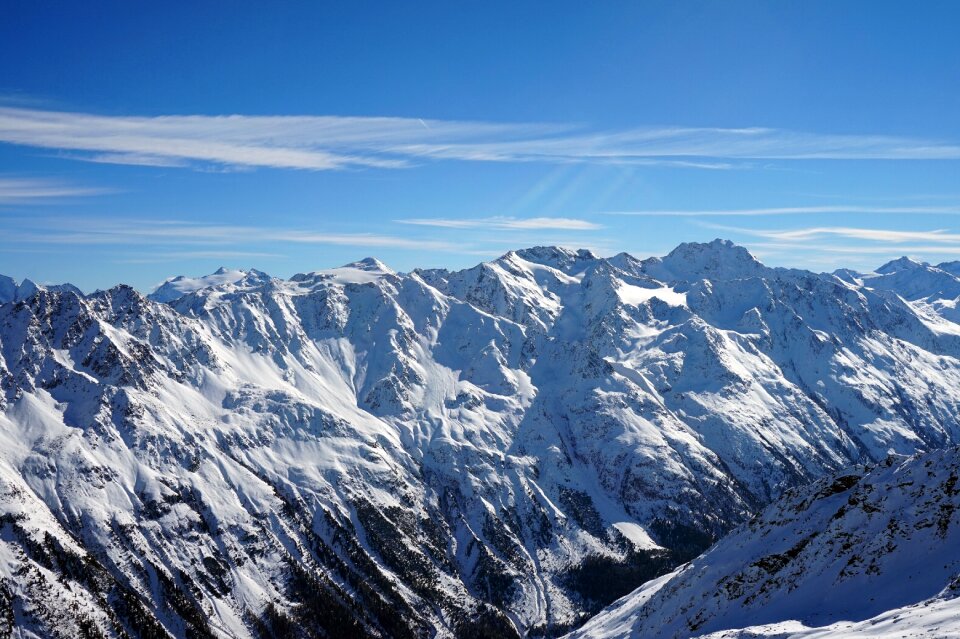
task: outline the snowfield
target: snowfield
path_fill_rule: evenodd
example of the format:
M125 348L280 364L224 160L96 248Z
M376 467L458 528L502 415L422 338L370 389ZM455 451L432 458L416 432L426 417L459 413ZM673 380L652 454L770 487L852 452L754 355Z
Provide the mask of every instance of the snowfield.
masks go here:
M742 248L720 240L680 246L664 258L609 257L554 247L522 249L464 271L422 270L399 274L373 258L280 280L260 271L222 269L206 277L172 277L146 297L124 285L86 295L70 285L47 287L0 277L0 636L213 637L299 636L468 637L561 636L644 583L629 607L622 598L611 610L634 616L643 596L669 612L662 598L691 573L688 566L657 593L648 582L689 562L790 489L896 456L935 451L960 443L960 326L955 312L960 286L952 265L932 266L898 259L872 273L821 274L765 267ZM779 623L770 633L803 632L846 621L886 628L896 607L916 618L919 599L892 595L873 605L857 603L859 618L808 615L784 602L783 616L743 618L739 627L703 624L704 633ZM709 619L727 619L727 608L718 601ZM663 622L682 634L685 616ZM933 599L930 619L949 614Z

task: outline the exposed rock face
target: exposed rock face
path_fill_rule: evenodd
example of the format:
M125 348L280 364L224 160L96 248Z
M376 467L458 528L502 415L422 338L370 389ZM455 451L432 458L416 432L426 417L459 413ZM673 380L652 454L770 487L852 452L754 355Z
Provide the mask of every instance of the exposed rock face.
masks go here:
M764 267L740 247L720 242L682 245L666 257L647 260L546 247L517 251L469 270L396 273L373 259L280 281L258 271L222 271L204 278L174 278L148 298L123 285L87 296L72 288L0 284L0 428L0 578L0 617L40 635L247 636L265 635L508 636L562 633L646 580L692 558L783 491L852 464L949 445L960 439L960 327L953 322L950 291L960 283L948 270L923 265L901 286L896 267L882 274L823 275Z

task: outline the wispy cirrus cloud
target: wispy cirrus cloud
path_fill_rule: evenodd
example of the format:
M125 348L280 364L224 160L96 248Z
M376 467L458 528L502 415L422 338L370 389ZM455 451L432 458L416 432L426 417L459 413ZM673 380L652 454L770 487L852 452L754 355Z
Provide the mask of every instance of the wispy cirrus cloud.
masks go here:
M960 254L960 233L946 229L908 230L835 226L823 226L787 229L757 229L702 223L701 226L744 237L743 243L756 255L776 260L789 256L788 265L811 268L824 267L846 267L869 271L879 264L905 255L932 262L956 259Z
M950 142L877 135L822 134L767 128L713 128L672 126L668 127L645 127L609 132L575 132L554 137L523 140L501 140L477 143L468 146L421 144L397 147L413 155L449 159L471 159L493 161L572 159L620 162L659 160L679 164L684 161L693 167L698 164L681 158L712 158L738 160L762 159L771 160L859 160L866 159L907 160L960 159L960 144ZM700 168L736 168L731 164L706 163Z
M196 259L279 259L301 254L304 246L346 247L376 254L381 251L415 251L419 253L450 253L494 258L518 247L540 244L585 247L605 254L611 252L610 240L592 233L579 235L575 232L586 229L557 228L554 236L545 233L551 229L533 226L519 226L507 244L503 233L471 233L469 237L452 237L448 234L437 237L361 232L328 232L321 229L258 225L223 224L174 219L112 218L73 215L69 216L6 216L4 233L0 235L0 252L47 253L73 249L93 255L109 255L114 263L144 264Z
M180 251L151 253L147 255L116 260L117 263L134 264L147 264L171 262L194 259L224 259L228 260L247 259L281 259L286 257L284 254L254 251L212 251L203 250L199 251Z
M662 209L619 211L605 211L603 215L649 217L752 217L831 213L875 214L883 215L906 214L960 215L960 206L882 206L844 205L831 205L727 209Z
M466 144L481 139L543 134L558 128L539 125L506 125L469 122L429 121L407 118L327 116L207 116L203 115L143 117L133 116L112 116L8 107L0 107L0 141L12 144L77 152L70 157L98 162L171 165L204 163L221 165L316 170L326 170L360 166L397 169L409 165L410 152L391 152L391 148L416 143L444 144L451 143Z
M650 126L600 132L585 126L565 124L479 122L395 117L195 115L131 116L101 115L6 106L0 108L0 142L69 152L66 157L96 162L144 165L254 167L307 170L329 170L355 167L404 168L425 161L522 162L647 164L708 169L725 169L749 166L750 160L960 160L960 144L953 141L878 135L828 134L765 128L714 128L671 126Z
M762 240L758 241L742 240L742 244L756 257L770 266L780 266L830 272L840 268L869 273L881 265L904 256L933 264L960 259L960 244L947 244L868 242L852 240L797 242L786 242Z
M177 249L185 255L189 253L196 257L217 254L225 258L231 253L250 253L250 250L220 248L235 246L264 246L274 244L307 244L454 252L463 248L463 244L431 239L422 239L370 233L330 233L309 229L198 223L174 220L129 219L119 220L71 217L50 218L7 218L7 230L0 238L0 244L31 245L83 245L157 247L165 250L169 255L171 247L196 247L189 250Z
M892 249L888 246L867 246L839 245L822 248L824 252L856 255L861 254L884 255L891 259L905 255L915 256L923 259L931 256L954 255L960 255L960 245L903 245ZM810 246L808 250L817 251L817 246Z
M569 230L573 231L596 230L602 229L603 226L586 220L571 218L553 217L516 218L508 217L469 218L415 218L394 220L398 223L411 225L453 229L480 229L518 231L541 230Z
M835 238L861 240L886 243L923 242L950 244L960 244L960 234L943 229L923 231L844 227L814 227L780 230L755 229L706 224L707 227L780 242L805 242L826 238Z
M107 189L76 186L50 179L0 176L0 204L21 204L66 198L98 195L113 192Z

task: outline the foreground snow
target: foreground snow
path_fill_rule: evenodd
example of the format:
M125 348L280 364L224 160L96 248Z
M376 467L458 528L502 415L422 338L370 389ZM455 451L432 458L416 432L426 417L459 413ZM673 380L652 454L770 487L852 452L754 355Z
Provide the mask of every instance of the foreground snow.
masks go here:
M861 637L958 636L960 624L960 449L951 448L906 459L890 459L865 474L852 471L791 493L721 541L707 553L672 574L650 582L608 608L570 636L600 639L618 637L657 638L702 637Z
M911 606L891 610L861 622L838 622L825 627L811 628L794 621L701 635L705 639L923 639L960 637L960 600L946 600L930 600Z

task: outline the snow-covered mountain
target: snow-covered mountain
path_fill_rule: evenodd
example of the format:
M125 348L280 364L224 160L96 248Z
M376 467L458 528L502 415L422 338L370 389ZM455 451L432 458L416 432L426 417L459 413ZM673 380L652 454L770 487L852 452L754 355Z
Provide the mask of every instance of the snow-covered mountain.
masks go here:
M854 470L787 493L774 505L725 538L705 554L671 574L650 582L616 603L570 635L570 639L676 638L817 637L960 637L960 449L953 447L908 458L891 457L867 472Z
M898 266L871 274L823 274L764 267L743 248L719 241L682 245L665 257L645 260L548 247L520 250L464 271L426 270L400 274L373 259L280 280L254 270L168 280L147 298L125 285L85 296L71 287L0 286L0 518L0 628L16 625L24 636L99 634L107 636L504 636L561 634L640 584L692 558L789 488L850 466L960 442L960 328L950 310L960 282L948 269L918 265L913 276L897 279Z
M149 295L150 299L160 302L169 302L196 291L213 288L229 284L248 283L266 283L270 279L269 275L253 269L246 271L222 267L210 275L194 278L183 276L178 276L170 278L160 285Z
M0 304L4 304L8 302L25 300L41 290L56 292L71 292L81 296L84 294L78 288L70 284L46 285L39 285L27 278L18 284L14 279L4 275L0 275Z

